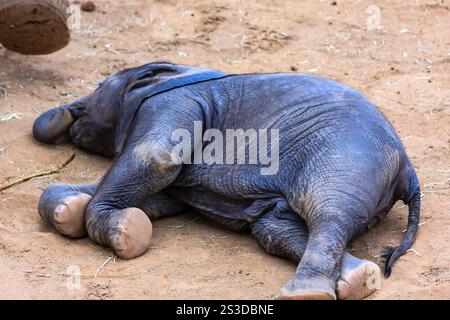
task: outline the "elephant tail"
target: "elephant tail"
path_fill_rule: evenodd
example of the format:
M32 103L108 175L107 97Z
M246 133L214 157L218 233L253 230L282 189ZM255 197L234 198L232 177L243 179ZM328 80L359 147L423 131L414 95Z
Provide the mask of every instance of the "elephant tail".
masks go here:
M391 274L393 265L395 261L407 252L415 241L419 226L421 195L419 182L413 167L409 164L408 178L405 180L409 182L404 190L404 196L402 197L405 204L408 204L409 209L407 229L400 246L395 248L389 247L384 250L381 256L385 263L384 277L388 278Z

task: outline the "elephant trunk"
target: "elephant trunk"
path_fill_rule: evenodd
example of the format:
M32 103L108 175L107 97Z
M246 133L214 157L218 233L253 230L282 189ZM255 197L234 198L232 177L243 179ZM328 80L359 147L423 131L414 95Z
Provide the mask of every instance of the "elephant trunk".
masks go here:
M69 138L69 129L76 119L74 118L69 109L69 105L64 105L48 111L44 113L35 120L33 127L33 135L35 139L41 142L46 143L58 143L63 141Z

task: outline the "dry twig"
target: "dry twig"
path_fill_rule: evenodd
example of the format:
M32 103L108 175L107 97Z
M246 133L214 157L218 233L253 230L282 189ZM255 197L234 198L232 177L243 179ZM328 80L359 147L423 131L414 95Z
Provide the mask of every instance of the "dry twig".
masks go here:
M112 261L110 260L116 257L112 256L108 258L97 270L95 274L93 282L94 281L95 283L97 276L102 269L107 265L109 261Z
M23 183L35 178L39 177L46 176L58 173L63 169L66 167L75 159L76 155L77 154L73 153L72 154L65 162L53 169L47 171L39 172L17 180L9 184L0 187L0 192L1 192L12 187Z
M199 218L201 217L197 217L192 220L180 225L170 225L169 228L176 229L182 228L195 222L201 219Z

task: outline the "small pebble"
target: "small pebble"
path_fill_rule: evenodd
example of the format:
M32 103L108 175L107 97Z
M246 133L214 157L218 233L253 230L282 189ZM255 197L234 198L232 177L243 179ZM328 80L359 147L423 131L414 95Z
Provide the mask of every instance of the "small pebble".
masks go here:
M81 8L82 10L87 12L91 12L95 11L96 7L97 6L93 3L95 2L90 1L86 1L81 4Z

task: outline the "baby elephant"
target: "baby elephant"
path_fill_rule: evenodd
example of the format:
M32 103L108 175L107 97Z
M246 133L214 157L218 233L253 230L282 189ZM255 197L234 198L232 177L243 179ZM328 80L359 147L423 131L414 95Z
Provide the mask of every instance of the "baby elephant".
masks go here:
M46 112L37 119L33 128L34 137L41 142L56 143L69 140L86 150L115 158L115 162L100 183L85 185L54 185L46 189L41 197L38 210L41 217L66 236L74 238L88 236L97 243L112 248L117 255L126 260L141 256L148 248L152 233L151 219L179 214L189 208L210 219L235 230L250 229L254 237L268 253L288 258L299 264L295 274L285 285L277 297L285 299L362 299L376 290L380 272L378 266L372 262L355 258L345 251L349 242L385 216L398 199L409 205L408 229L399 247L389 249L383 254L386 261L384 275L389 277L394 262L408 250L416 238L420 213L420 193L418 179L399 139L391 125L368 99L354 89L323 78L296 74L226 74L215 70L158 62L115 73L102 82L94 93L75 102Z

